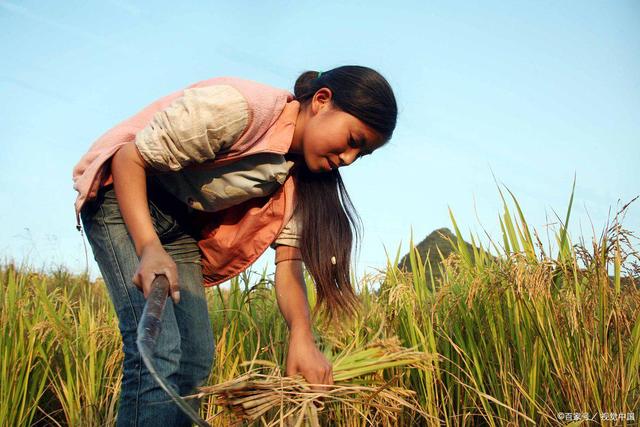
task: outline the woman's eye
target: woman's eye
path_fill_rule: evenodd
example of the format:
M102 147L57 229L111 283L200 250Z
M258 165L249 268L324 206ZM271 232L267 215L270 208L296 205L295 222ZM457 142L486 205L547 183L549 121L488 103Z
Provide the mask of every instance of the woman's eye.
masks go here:
M350 138L349 142L349 146L353 148L358 148L358 143L352 138ZM358 154L357 158L360 158L368 155L371 154L366 152L360 151Z

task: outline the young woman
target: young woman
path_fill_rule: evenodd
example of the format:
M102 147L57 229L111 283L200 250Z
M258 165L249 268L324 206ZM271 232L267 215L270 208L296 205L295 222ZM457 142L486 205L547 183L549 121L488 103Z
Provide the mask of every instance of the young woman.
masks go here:
M361 66L343 66L324 72L305 71L295 82L294 93L252 81L228 76L204 80L160 99L100 137L74 168L74 187L79 193L75 205L79 228L81 220L118 317L124 352L123 373L117 425L190 425L187 419L155 382L141 360L136 345L137 326L153 279L160 273L168 276L171 297L164 310L155 356L156 367L180 395L190 394L208 378L214 357L214 343L203 287L219 284L242 272L270 246L276 250L275 285L278 305L290 329L286 374L300 373L312 384L332 384L331 365L316 347L311 332L311 320L303 276L303 262L315 283L318 301L330 318L355 312L358 303L350 281L350 261L354 234L359 242L358 219L337 169L370 154L390 140L396 124L397 108L393 90L377 71Z

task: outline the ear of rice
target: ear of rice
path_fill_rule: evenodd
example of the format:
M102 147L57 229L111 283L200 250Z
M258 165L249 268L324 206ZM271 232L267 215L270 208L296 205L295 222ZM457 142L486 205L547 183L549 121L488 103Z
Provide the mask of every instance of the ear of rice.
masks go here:
M332 361L334 380L334 385L323 385L322 391L311 390L311 385L299 374L293 377L282 377L276 368L266 373L261 372L267 365L254 369L230 381L201 388L200 396L211 396L217 405L223 406L242 420L253 421L263 417L268 425L285 420L291 425L302 425L305 419L310 425L320 425L319 416L323 414L327 416L356 410L366 417L391 423L401 411L408 411L420 416L426 416L417 402L415 391L392 385L407 368L431 369L432 355L401 347L397 338L374 341L363 348L355 349L351 348L336 356Z

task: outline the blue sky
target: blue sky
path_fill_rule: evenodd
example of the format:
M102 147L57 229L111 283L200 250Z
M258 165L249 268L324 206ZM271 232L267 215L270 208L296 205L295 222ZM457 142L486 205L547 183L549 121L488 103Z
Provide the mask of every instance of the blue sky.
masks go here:
M399 104L398 126L390 145L340 171L365 226L365 237L357 266L358 276L386 265L385 246L390 253L407 250L411 229L416 243L436 228L450 227L449 206L467 239L470 232L484 235L483 228L495 239L500 241L501 200L492 175L516 194L529 223L545 238L549 224L558 223L555 213L564 218L575 173L577 181L570 231L575 242L581 235L589 242L621 206L640 193L638 165L640 150L640 7L639 1L423 2L275 2L128 2L124 0L84 1L80 2L0 1L0 53L4 59L0 75L0 128L2 132L0 187L0 256L46 268L62 264L77 272L86 265L82 240L75 227L71 170L81 156L99 135L156 99L199 80L230 74L291 90L296 77L305 70L326 70L348 63L373 67L390 81ZM635 232L640 229L639 201L633 204L622 225ZM254 266L272 271L274 251L269 248ZM89 252L89 269L94 277L100 272Z

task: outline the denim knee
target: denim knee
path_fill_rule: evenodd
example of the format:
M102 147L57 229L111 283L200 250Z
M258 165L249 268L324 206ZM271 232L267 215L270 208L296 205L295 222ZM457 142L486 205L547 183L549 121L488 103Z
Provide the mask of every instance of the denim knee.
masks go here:
M181 291L181 301L177 304L172 304L181 338L181 345L182 353L180 371L180 385L182 394L192 393L196 387L202 385L209 377L214 360L215 344L203 286L201 265L192 263L179 263L178 267Z

